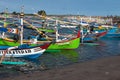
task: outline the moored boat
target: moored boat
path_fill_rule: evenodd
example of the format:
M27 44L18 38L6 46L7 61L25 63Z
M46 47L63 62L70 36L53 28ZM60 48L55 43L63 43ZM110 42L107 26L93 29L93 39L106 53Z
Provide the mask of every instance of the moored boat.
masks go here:
M79 47L80 41L80 31L78 31L78 33L76 37L69 40L63 40L56 42L52 42L51 44L51 41L38 41L37 44L29 44L32 46L33 45L37 45L43 43L50 43L50 46L46 49L48 50L61 49L75 49ZM6 44L8 46L17 46L21 43L18 42L16 42L13 40L7 39L9 40L5 39L1 39L1 42L5 45ZM29 41L25 43L31 42Z
M84 36L83 41L84 42L92 42L99 39L101 37L105 36L107 33L107 31L102 31L104 32L92 33L88 34Z
M6 49L5 47L4 49L5 46L0 46L0 56L3 57L1 56L5 55L5 57L16 57L29 58L36 58L43 54L44 51L45 53L45 51L48 47L50 44L45 44L37 46L28 46L26 43L25 45L15 46L14 47L6 46ZM14 49L11 49L12 48Z
M80 31L78 31L77 37L73 38L69 40L63 40L53 43L49 46L47 50L50 50L53 49L51 50L56 49L75 49L79 47L80 41Z
M117 27L113 27L109 29L108 28L108 33L103 37L111 37L116 38L120 38L120 29Z
M4 36L3 34L0 40L1 41L0 46L1 44L0 49L0 54L1 58L0 63L3 61L4 57L17 57L32 58L36 58L40 56L42 54L43 54L50 44L51 43L46 43L37 45L31 44L32 45L26 44L24 44L23 41L23 17L24 15L22 11L21 14L21 25L19 34L20 38L20 41L18 36L14 38L17 40L11 41L4 40ZM7 31L8 31L8 29L4 29L4 28L1 30L5 31L3 33ZM15 30L12 30L13 33ZM19 39L19 43L18 41ZM11 30L10 31L11 33ZM5 46L7 47L4 47Z

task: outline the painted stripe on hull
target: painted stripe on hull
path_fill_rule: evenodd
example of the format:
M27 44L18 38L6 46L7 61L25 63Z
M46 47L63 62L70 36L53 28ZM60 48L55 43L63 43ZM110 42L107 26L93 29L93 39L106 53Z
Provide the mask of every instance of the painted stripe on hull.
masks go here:
M60 44L60 42L51 44L48 48L47 50L56 49L75 49L79 47L80 42L80 38L76 38L76 39L69 41L65 42L61 42Z
M32 56L33 57L37 55L37 56L43 54L43 53L45 50L46 49L41 49L41 48L37 51L35 51L36 48L31 48L33 49L29 49L15 50L11 50L6 53L5 57L28 57ZM0 56L2 56L3 55L5 50L0 50ZM38 48L40 47L36 47Z

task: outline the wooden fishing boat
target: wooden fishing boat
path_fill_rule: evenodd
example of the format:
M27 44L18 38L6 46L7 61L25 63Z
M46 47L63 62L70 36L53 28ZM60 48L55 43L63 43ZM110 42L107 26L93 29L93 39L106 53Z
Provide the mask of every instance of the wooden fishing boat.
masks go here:
M84 39L83 37L83 42L92 42L99 39L101 37L105 36L107 33L107 31L102 31L104 32L92 33L85 35Z
M99 32L103 32L103 31L107 30L107 34L103 37L108 37L119 38L120 36L120 29L118 27L112 26L108 27L110 26L105 26L107 27L103 27L100 29L96 30L96 27L94 30ZM102 28L103 28L103 29L102 30Z
M36 46L28 46L27 44L18 46L10 47L11 46L6 46L6 49L5 46L0 46L0 56L3 57L1 56L5 55L5 57L16 57L29 58L36 58L40 56L42 54L43 54L50 44L47 43L42 45Z
M116 38L120 38L120 33L109 33L108 35L107 33L105 37Z
M55 40L55 42L51 41L38 41L34 44L31 43L34 43L29 40L23 40L23 43L28 44L30 44L30 46L33 46L45 43L49 43L50 45L47 49L47 50L60 49L75 49L79 47L80 41L80 31L78 31L78 33L76 37L69 40L68 39L66 40L61 40L56 42ZM15 42L15 40L6 38L2 39L0 39L1 42L0 45L12 46L16 46L20 45L20 44L19 40L18 42Z
M76 37L69 40L63 40L53 43L49 46L47 50L51 50L52 48L52 50L57 49L75 49L79 47L80 41L80 31L78 31L78 33Z
M120 29L117 27L113 27L109 29L108 28L108 33L103 37L108 37L119 38L120 36Z
M0 45L3 46L11 46L11 47L15 46L19 46L20 45L20 41L15 41L14 39L6 38L0 38ZM34 44L34 40L23 40L24 45L25 44L29 44L31 46L35 46L36 45L37 47L38 44L49 43L52 41L38 41L35 43Z
M57 38L59 37L56 37L56 41L54 43L53 40L51 44L51 41L43 41L43 43L48 43L51 45L46 49L48 50L61 49L75 49L79 47L80 41L80 31L78 31L77 37L70 39L62 40L58 41ZM14 46L19 46L21 43L21 38L20 41L10 40L12 39L7 38L3 38L1 39L0 40L1 41L0 45ZM30 44L31 46L35 46L40 44L41 42L42 41L37 41L34 39L33 41L29 40L23 40L22 38L23 45L25 43L26 44ZM56 30L56 34L58 31L59 30ZM23 26L23 23L22 24Z
M102 32L107 30L107 34L103 37L117 37L115 38L120 37L120 29L118 27L109 25L102 25L98 27L94 27L94 31Z
M33 45L37 45L43 43L41 42L46 43L51 43L49 47L48 46L47 50L62 49L75 49L79 47L80 41L80 31L78 31L77 36L73 38L64 40L58 40L58 31L56 28L56 39L53 43L53 41L39 41L35 39L32 40L34 41L28 40L23 40L22 39L23 43ZM1 41L0 45L14 46L16 46L20 45L20 41L16 41L12 39L7 38L3 38L1 39L0 40Z
M17 57L32 58L36 58L40 56L42 54L43 54L50 44L51 43L38 44L40 45L36 44L38 45L34 45L34 43L29 45L30 44L27 44L23 43L23 18L24 14L22 12L21 14L21 22L20 35L19 33L20 37L20 39L21 40L17 39L18 37L16 39L19 40L19 42L18 42L15 40L14 41L10 41L4 40L4 35L2 38L1 36L0 42L1 40L0 45L3 45L1 46L0 47L0 55L1 57L0 64L4 58L5 57ZM5 33L8 29L7 30L3 28L4 29L2 29ZM13 33L15 30L17 29L13 30L12 31ZM3 46L8 46L6 48Z

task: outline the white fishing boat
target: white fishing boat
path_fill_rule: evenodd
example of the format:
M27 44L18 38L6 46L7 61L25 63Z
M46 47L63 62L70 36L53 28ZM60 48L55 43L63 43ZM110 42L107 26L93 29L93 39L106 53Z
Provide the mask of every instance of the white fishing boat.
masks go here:
M21 57L26 58L36 58L43 54L44 51L48 48L49 44L43 44L45 45L30 47L32 46L26 46L24 45L12 47L7 46L8 47L4 48L5 46L0 46L1 47L0 52L0 56L3 57L1 56L10 57L19 57L23 58Z

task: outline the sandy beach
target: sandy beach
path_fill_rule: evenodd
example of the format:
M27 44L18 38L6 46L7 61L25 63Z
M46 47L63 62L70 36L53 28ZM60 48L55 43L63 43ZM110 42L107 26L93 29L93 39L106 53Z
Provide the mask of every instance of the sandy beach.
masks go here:
M26 73L22 73L17 76L9 76L5 78L0 79L1 80L120 80L120 56L112 56L114 57L109 57L101 58L96 60L88 61L81 63L77 63L63 67L61 68L48 70L42 71L37 71L30 73L24 74Z

